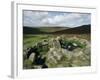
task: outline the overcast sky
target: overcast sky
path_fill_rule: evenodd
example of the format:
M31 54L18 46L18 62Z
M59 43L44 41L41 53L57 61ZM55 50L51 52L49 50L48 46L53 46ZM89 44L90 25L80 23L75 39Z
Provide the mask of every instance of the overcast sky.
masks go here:
M49 11L45 11L47 12L41 11L29 11L25 10L24 12L23 10L23 24L24 26L35 27L48 26L53 27L54 26L69 27L76 27L81 25L90 24L91 24L91 14L87 13L82 13L68 12L57 12L51 11L53 12Z

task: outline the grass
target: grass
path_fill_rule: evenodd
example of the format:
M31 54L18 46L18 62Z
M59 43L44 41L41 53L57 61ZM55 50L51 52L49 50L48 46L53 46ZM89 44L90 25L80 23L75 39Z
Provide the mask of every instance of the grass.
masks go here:
M23 37L23 46L28 48L29 47L30 47L41 41L41 40L54 38L58 36L62 36L60 35L53 35L49 34L51 35L47 34L44 34L40 35L42 34L37 35L29 34L24 34ZM75 34L64 34L66 38L75 37L76 37L88 40L89 42L90 40L90 35L88 34L83 34L79 35ZM80 43L76 41L77 44L81 44ZM82 46L83 46L83 45L82 44Z
M49 37L46 35L41 35L43 36L39 35L24 35L23 40L23 42L24 46L29 47L33 46L35 44L40 41L44 39L47 39Z

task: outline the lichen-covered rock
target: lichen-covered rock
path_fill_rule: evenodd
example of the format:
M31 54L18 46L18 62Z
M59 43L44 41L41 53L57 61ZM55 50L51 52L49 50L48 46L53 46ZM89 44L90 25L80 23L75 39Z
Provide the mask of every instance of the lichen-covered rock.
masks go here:
M31 53L30 57L29 55L29 60L33 62L35 58L35 53Z
M50 68L65 67L73 67L86 66L90 66L91 64L91 57L90 42L85 39L82 39L75 37L68 38L62 35L63 36L57 36L57 37L46 40L46 39L39 42L31 48L27 50L25 54L29 53L28 61L24 60L26 61L24 61L25 67L31 68L30 67L34 69L41 68Z

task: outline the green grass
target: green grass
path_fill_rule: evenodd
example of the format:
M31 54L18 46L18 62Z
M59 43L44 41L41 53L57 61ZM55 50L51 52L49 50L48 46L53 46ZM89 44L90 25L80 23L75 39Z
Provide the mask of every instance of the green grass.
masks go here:
M30 47L43 40L46 39L56 38L58 36L62 36L60 35L53 35L45 34L39 35L41 34L37 35L29 34L24 34L23 37L23 46L28 48L29 47ZM76 36L76 37L88 40L89 42L90 40L90 35L86 34L77 35L75 34L65 34L65 37L68 38ZM81 45L78 41L73 41L78 44L80 44L83 48L84 46L85 45Z
M24 35L23 40L23 42L24 46L29 47L33 46L34 44L42 40L50 38L47 36L49 35Z

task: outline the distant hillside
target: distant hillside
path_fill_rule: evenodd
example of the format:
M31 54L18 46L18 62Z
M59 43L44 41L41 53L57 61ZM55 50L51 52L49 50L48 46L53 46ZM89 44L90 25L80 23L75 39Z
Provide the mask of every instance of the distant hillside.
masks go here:
M82 26L71 28L64 30L54 32L53 34L67 34L65 33L70 34L86 34L91 32L91 25L82 25Z
M45 32L40 31L38 28L26 27L27 26L23 27L23 33L26 34L38 34L36 33L40 34L43 34Z
M69 28L67 27L30 27L24 26L23 29L23 33L26 34L49 34L59 31L61 31Z
M64 30L69 28L67 27L40 27L39 30L43 32L51 32L49 33L54 32Z
M23 33L26 34L83 34L90 33L91 29L91 26L90 28L91 25L83 25L81 26L72 28L64 27L30 27L24 26L23 29Z

